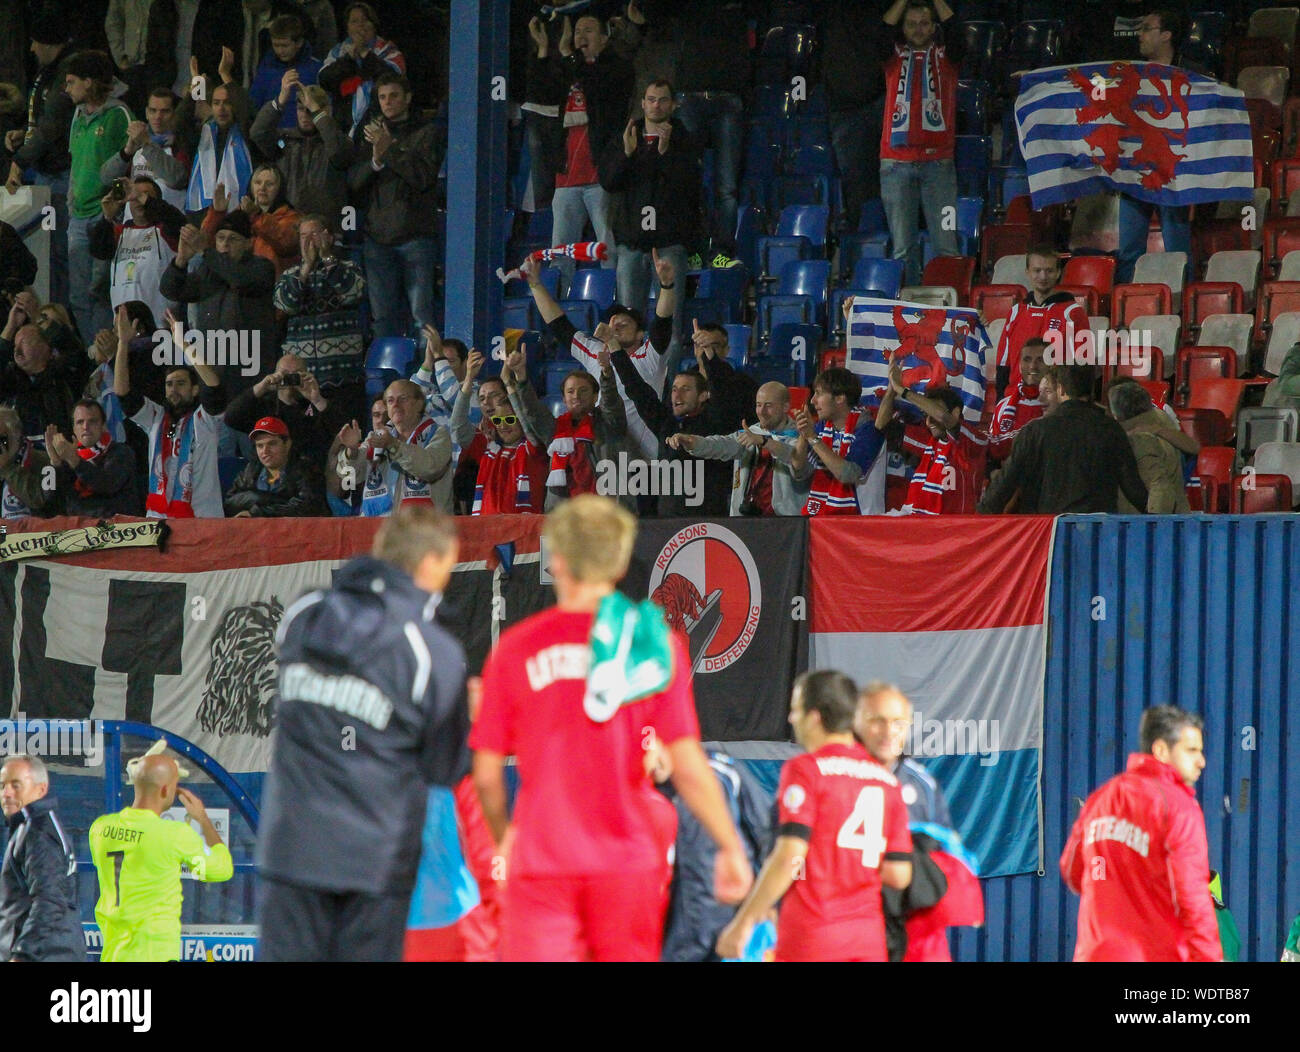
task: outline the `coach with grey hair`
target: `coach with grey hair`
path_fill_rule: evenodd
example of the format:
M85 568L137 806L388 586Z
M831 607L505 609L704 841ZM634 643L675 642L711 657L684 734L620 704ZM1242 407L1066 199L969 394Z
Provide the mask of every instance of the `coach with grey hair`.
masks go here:
M15 962L25 961L85 962L87 956L79 915L72 841L55 814L56 798L49 794L49 777L45 763L36 756L18 754L8 757L0 769L0 800L9 830L9 840L0 871L0 960Z

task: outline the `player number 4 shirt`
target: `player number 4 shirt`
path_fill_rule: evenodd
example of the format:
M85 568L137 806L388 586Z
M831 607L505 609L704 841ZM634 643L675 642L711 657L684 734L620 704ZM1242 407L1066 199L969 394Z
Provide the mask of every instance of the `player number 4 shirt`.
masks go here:
M829 744L813 752L794 757L783 766L778 793L778 835L806 838L809 845L806 859L780 906L776 955L779 960L887 960L879 867L883 861L910 861L912 847L907 810L897 780L858 745Z

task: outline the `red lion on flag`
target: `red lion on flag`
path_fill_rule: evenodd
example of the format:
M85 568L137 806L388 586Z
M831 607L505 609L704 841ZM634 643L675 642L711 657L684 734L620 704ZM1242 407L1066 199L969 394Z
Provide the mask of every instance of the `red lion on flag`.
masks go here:
M938 342L948 320L944 309L921 310L919 320L907 323L904 316L905 307L894 306L893 316L899 344L893 355L904 361L913 355L925 364L905 369L902 375L902 383L909 388L927 380L926 392L931 392L947 385L947 376L960 374L964 369L966 339L971 330L971 324L960 319L954 322L952 329L953 349L951 370L945 365L938 352Z
M1075 110L1079 125L1093 124L1111 117L1115 123L1100 123L1083 138L1087 145L1102 152L1095 160L1111 176L1120 167L1123 141L1139 140L1140 144L1130 158L1130 167L1144 172L1141 184L1146 189L1161 189L1173 179L1177 165L1184 155L1175 152L1170 142L1185 144L1189 125L1187 99L1191 92L1191 83L1184 73L1172 70L1167 82L1162 76L1149 78L1161 97L1159 102L1138 99L1144 76L1134 64L1115 62L1107 67L1105 83L1100 85L1075 68L1069 71L1068 78L1090 101ZM1164 121L1177 109L1182 129L1156 127L1151 121ZM1101 98L1095 98L1099 85Z

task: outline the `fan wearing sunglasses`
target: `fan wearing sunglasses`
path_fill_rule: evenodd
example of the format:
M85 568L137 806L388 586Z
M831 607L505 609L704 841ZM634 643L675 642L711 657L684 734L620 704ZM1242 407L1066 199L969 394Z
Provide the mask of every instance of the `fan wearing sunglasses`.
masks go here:
M478 385L478 397L484 418L492 427L487 433L487 444L479 458L472 510L474 516L507 513L542 513L544 504L549 461L544 449L527 437L520 417L510 404L504 381L500 378L489 376ZM466 361L465 375L453 409L451 427L454 432L459 422L467 421L475 380L484 365L484 356L476 350L471 350Z

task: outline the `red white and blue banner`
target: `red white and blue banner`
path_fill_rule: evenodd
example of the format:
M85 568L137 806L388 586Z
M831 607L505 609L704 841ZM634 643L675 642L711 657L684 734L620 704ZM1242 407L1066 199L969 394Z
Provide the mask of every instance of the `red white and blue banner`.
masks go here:
M908 753L926 765L941 785L966 846L977 858L981 877L1040 871L1043 857L1040 792L1047 597L1054 518L1047 516L1003 517L913 518L903 530L890 518L816 519L810 522L811 605L809 667L840 669L861 684L878 679L897 685L914 703Z
M902 356L903 383L911 389L926 392L945 386L953 387L962 397L967 422L976 426L980 421L995 350L976 311L969 308L945 308L895 300L855 297L848 316L846 367L862 379L864 405L875 407L888 384L889 357L896 352Z
M1205 76L1182 69L1151 63L1102 62L1040 69L1022 76L1014 109L1022 153L1026 161L1034 209L1104 191L1121 191L1134 198L1164 206L1186 206L1208 201L1252 198L1254 185L1253 150L1249 115L1242 92Z

